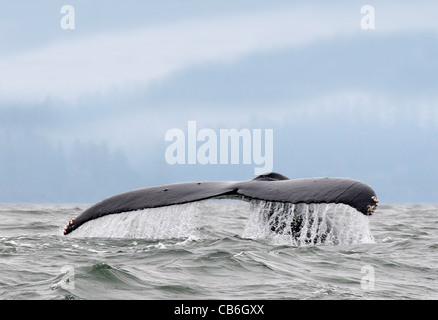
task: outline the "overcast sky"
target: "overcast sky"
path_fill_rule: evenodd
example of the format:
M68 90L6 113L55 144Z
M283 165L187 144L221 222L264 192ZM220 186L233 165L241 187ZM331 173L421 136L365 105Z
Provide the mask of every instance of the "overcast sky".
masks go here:
M383 203L436 203L438 198L438 16L438 3L434 1L380 1L374 4L355 1L279 1L69 1L1 1L0 9L0 202L94 202L112 194L146 186L185 181L208 180L241 180L254 178L254 164L167 164L165 157L167 131L174 128L187 132L188 121L196 121L198 130L206 128L218 133L222 129L273 129L273 170L292 178L320 176L350 177L371 184ZM61 6L72 5L75 12L75 30L61 29ZM375 12L375 29L363 30L361 26L362 5L372 5Z

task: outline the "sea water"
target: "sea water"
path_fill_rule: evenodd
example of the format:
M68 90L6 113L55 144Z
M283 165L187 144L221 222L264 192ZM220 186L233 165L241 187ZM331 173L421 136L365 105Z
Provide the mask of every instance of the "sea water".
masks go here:
M381 205L373 216L365 216L343 204L284 204L264 201L210 200L186 204L106 216L86 223L68 236L62 235L62 230L69 220L82 212L90 205L0 205L0 299L438 299L438 205Z

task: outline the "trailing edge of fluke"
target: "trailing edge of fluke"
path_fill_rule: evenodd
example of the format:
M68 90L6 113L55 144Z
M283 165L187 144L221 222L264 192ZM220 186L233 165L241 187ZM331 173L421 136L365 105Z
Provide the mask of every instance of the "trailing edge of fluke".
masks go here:
M371 215L377 207L378 202L376 194L372 188L363 182L347 178L307 178L291 180L278 173L269 173L257 177L251 180L238 182L233 181L215 182L188 182L145 188L131 191L112 196L94 205L75 218L71 220L64 230L64 235L68 234L90 220L96 219L106 215L139 210L149 208L154 208L180 204L214 198L239 198L243 200L255 199L269 201L291 203L340 203L348 205L366 215Z

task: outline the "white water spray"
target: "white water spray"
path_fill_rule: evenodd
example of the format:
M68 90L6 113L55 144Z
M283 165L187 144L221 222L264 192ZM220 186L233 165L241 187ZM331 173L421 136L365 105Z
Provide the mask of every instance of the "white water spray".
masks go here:
M317 204L314 203L308 204L301 203L297 204L252 200L251 205L252 209L246 226L242 236L246 238L259 239L270 239L274 242L280 244L298 245L319 244L328 244L337 245L363 243L372 243L374 240L369 229L369 223L367 217L348 205L342 204L327 203Z
M368 218L350 206L342 204L296 204L254 200L249 202L220 200L205 200L184 204L108 215L85 223L71 234L76 237L100 237L156 239L187 238L201 238L218 237L236 234L244 238L255 239L263 239L278 244L295 245L330 244L334 245L341 244L369 243L374 241L369 229Z
M102 237L125 238L160 239L181 238L188 237L193 234L196 225L195 221L195 217L199 215L199 209L202 209L202 204L198 203L190 203L185 204L156 208L146 209L135 211L107 215L97 219L91 220L85 223L71 234L76 237Z

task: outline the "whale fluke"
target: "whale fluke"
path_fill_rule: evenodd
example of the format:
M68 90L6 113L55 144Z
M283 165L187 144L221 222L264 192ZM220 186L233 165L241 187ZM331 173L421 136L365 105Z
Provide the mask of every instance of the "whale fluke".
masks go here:
M261 200L294 204L301 203L340 203L348 205L366 215L371 215L377 206L378 201L374 189L362 182L347 178L306 178L289 180L286 176L277 173L268 173L257 177L251 180L238 182L233 181L211 182L186 182L146 188L130 191L113 196L95 204L70 221L64 230L65 236L88 221L107 215L144 209L162 207L215 198L238 198L244 200Z

